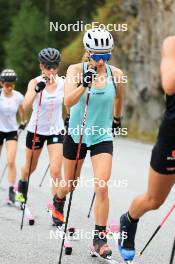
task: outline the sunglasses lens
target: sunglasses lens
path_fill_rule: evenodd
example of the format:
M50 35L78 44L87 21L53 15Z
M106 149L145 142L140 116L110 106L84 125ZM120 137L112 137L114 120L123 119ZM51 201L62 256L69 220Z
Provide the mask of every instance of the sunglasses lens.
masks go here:
M106 59L107 61L111 58L111 54L104 54L106 55Z
M91 57L93 60L98 61L101 59L105 61L108 61L110 59L111 55L112 54L108 53L106 54L92 54Z
M58 65L56 64L52 64L54 65L44 65L45 69L49 70L54 69L54 70L58 68Z

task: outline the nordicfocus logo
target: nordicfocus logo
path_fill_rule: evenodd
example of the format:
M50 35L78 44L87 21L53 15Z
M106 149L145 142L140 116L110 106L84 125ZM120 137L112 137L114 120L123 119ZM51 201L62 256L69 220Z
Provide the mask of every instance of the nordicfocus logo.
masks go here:
M93 23L86 24L85 25L83 21L75 21L77 22L73 24L69 24L59 23L57 20L56 22L50 21L49 24L49 28L51 32L54 31L62 31L62 32L66 31L70 32L69 31L81 32L86 31L92 28L99 28L104 29L111 32L112 31L120 32L127 31L128 31L128 26L126 23L122 24L103 24L96 21L91 22Z
M111 136L113 135L112 128L105 128L97 126L87 127L86 126L83 130L82 126L78 126L74 128L68 128L68 134L71 135L78 136L81 134L83 134L87 136L105 136L103 135ZM114 128L114 132L115 136L127 136L128 132L128 129L124 127L120 128ZM62 134L60 135L65 135L66 131L65 130L61 131L61 130L54 126L51 126L49 131L50 135L55 134L55 135ZM85 115L83 118L83 123L85 120Z
M127 233L126 231L122 231L122 233L118 232L116 233L115 231L114 233L111 231L110 230L104 233L96 233L98 232L94 230L88 231L86 231L82 229L76 229L75 233L73 234L68 234L70 233L65 234L63 230L59 229L55 230L49 230L49 238L52 239L63 239L64 236L66 239L67 240L91 240L93 239L95 234L98 234L99 238L103 239L105 236L107 239L108 240L115 239L117 242L119 238L120 239L123 241L127 239L128 238Z
M172 157L174 157L175 159L175 150L173 150L172 153Z
M175 150L172 150L171 155L172 156L167 157L167 160L175 160Z

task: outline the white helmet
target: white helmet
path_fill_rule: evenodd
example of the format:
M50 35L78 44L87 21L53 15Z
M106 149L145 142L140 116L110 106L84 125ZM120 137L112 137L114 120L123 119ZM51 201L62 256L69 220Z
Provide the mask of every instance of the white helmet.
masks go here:
M14 70L12 69L4 69L0 74L0 81L5 82L16 82L17 80L17 76Z
M85 49L92 52L109 52L113 49L114 43L112 35L107 30L100 28L94 28L89 30L84 34L83 41Z

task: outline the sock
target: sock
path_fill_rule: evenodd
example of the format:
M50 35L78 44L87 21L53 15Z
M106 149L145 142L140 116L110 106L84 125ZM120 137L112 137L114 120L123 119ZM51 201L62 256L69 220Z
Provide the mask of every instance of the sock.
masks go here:
M130 222L133 223L138 223L139 219L135 219L130 216L129 211L128 211L127 215Z
M53 198L54 201L59 202L65 202L66 200L66 196L63 198L59 198L57 194L55 194L55 196Z
M106 231L106 226L102 226L96 225L95 226L94 238L100 237L99 236L98 234L103 231Z

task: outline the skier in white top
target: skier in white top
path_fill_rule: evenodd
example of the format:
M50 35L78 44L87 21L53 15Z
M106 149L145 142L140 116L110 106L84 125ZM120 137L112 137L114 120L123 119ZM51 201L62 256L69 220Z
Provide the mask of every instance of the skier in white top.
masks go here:
M58 180L61 178L61 169L63 153L63 141L65 132L64 123L62 116L62 109L64 94L64 80L60 77L57 74L60 61L60 52L54 48L45 48L40 51L38 56L41 75L33 79L29 82L23 105L23 109L27 110L32 107L33 111L27 127L26 148L26 156L25 163L22 167L21 172L21 178L18 185L18 190L23 196L25 200L27 198L28 180L29 175L36 169L39 158L45 142L47 143L47 147L50 165L50 172L52 179L52 192L53 197L57 191ZM32 147L36 125L37 127L34 151L32 151ZM32 154L33 156L31 167L31 171L29 173ZM39 106L41 91L42 93L41 105Z
M25 119L24 112L22 105L24 97L19 91L14 90L16 81L17 81L17 76L14 70L10 69L6 69L1 72L0 77L1 84L3 89L0 89L0 152L1 154L2 147L5 140L7 155L7 169L8 173L9 193L9 200L14 203L15 197L14 186L16 179L16 164L15 164L17 149L18 133L18 129L22 130L25 128L25 124L24 119ZM20 125L17 124L17 114L19 114Z

